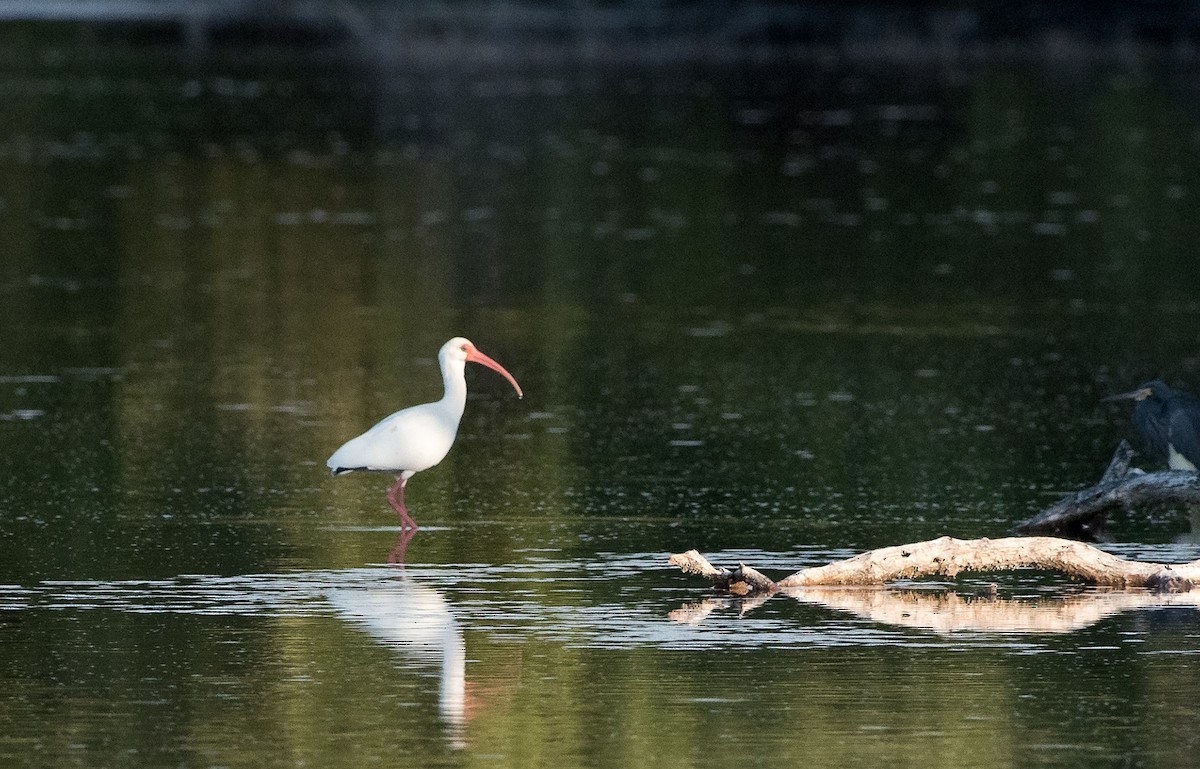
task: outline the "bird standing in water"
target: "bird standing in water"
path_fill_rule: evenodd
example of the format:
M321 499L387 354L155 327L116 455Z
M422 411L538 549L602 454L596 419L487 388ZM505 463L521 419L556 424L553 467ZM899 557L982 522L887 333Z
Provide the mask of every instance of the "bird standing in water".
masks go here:
M1135 401L1133 420L1150 455L1166 462L1171 469L1196 471L1200 463L1200 400L1189 393L1172 389L1160 380L1144 383L1136 390L1107 397L1106 401L1131 399Z
M348 441L332 454L326 463L334 476L359 471L387 472L395 475L396 480L388 492L388 501L400 517L401 530L419 528L409 515L404 502L404 489L408 480L416 473L433 467L445 457L453 444L466 402L465 363L475 362L493 369L505 377L522 398L523 393L515 378L498 363L480 351L467 339L456 336L441 347L438 358L444 385L444 395L439 401L406 408L383 419L364 433Z

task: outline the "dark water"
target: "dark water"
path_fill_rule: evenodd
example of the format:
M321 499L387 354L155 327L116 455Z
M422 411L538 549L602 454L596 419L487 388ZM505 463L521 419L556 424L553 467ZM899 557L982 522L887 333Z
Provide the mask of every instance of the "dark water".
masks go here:
M1129 422L1126 410L1099 400L1154 376L1200 387L1200 303L1195 265L1200 117L1197 62L1156 52L976 56L947 61L821 56L643 65L438 62L377 68L309 60L192 64L170 47L10 29L0 78L0 504L0 755L7 766L631 766L760 765L1189 766L1195 754L1197 619L1193 601L1096 593L1041 574L1000 579L1000 602L973 598L981 582L839 596L781 596L757 606L705 602L703 586L667 568L666 555L695 546L723 564L743 560L776 576L873 547L940 536L992 536L1100 475ZM452 454L408 484L409 509L423 527L407 546L405 571L381 565L397 541L382 476L328 477L323 461L336 446L394 409L439 396L436 348L461 333L515 374L527 398L480 366L467 372L472 395ZM1171 562L1200 557L1184 510L1116 513L1111 524L1115 552Z

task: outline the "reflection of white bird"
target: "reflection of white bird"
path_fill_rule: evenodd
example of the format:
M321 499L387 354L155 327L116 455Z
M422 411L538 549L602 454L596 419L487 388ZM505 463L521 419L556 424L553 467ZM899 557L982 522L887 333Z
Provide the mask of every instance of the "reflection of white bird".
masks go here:
M388 501L401 518L401 528L418 528L415 522L408 514L403 500L404 487L410 477L437 464L446 456L454 442L466 399L465 363L469 361L480 363L500 373L513 385L520 398L524 394L514 377L498 363L480 351L467 339L456 336L441 347L438 357L444 384L444 394L441 400L404 409L386 417L367 431L342 445L326 462L334 476L356 471L375 471L393 473L397 481L388 491Z
M381 643L393 649L414 665L437 665L440 671L439 694L439 713L448 730L448 738L453 748L466 747L463 737L466 715L465 641L461 630L443 596L432 588L404 578L371 588L339 588L328 591L327 599L342 617L359 626Z

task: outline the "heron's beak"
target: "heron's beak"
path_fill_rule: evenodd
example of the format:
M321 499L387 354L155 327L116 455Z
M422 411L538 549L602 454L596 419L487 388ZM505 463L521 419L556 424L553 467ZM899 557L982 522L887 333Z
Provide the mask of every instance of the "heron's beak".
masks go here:
M513 376L502 366L494 360L474 347L472 345L468 350L466 356L467 361L479 363L490 368L504 376L512 385L516 391L519 398L523 398L523 393L521 388Z
M1109 396L1102 399L1103 402L1108 402L1131 399L1137 401L1143 400L1151 395L1151 389L1143 387L1133 391Z

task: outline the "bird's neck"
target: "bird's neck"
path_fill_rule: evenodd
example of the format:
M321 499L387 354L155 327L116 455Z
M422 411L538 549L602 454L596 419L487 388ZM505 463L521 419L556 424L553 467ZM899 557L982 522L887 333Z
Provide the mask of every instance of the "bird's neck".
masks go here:
M456 370L451 367L445 367L442 372L444 385L444 394L440 402L447 409L460 416L465 409L466 395L466 385L464 371L460 368Z

